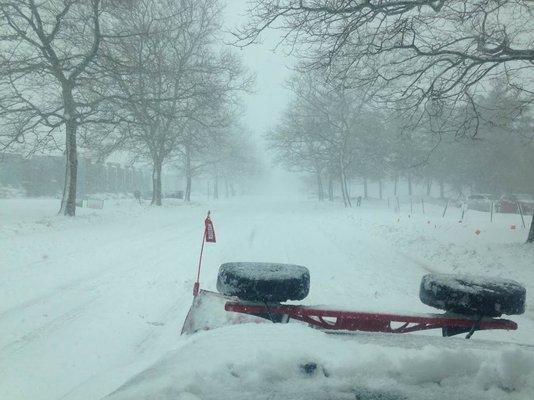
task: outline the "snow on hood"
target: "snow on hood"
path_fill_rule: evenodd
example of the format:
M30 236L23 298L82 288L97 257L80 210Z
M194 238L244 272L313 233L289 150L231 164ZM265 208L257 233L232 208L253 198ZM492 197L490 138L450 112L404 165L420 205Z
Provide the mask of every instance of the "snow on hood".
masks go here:
M444 338L416 335L370 334L345 335L327 334L298 324L268 325L245 324L198 333L184 339L178 348L168 354L151 367L133 378L105 399L112 400L137 400L260 399L287 399L430 400L434 399L447 400L467 399L472 400L524 400L534 398L534 349L517 345L451 338Z

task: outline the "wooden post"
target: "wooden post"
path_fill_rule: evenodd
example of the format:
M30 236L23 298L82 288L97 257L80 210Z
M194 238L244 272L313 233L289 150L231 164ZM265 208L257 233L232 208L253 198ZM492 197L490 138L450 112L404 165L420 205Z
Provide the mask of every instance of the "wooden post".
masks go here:
M490 222L493 222L494 205L494 204L493 200L491 203L490 212Z
M449 203L450 200L447 200L446 205L445 205L442 217L443 218L445 217L446 213Z
M534 243L534 212L532 218L531 222L531 226L529 232L528 238L527 239L527 243Z
M516 200L517 207L521 216L522 222L523 229L524 228L526 228L525 219L524 221L524 216L521 204Z

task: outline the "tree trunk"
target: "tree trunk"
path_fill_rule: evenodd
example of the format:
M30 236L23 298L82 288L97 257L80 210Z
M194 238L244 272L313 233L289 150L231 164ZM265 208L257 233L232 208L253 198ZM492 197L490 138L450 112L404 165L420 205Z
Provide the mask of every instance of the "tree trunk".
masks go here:
M368 197L368 182L366 177L364 177L364 198L367 199Z
M527 243L534 243L534 213L533 215L530 228L529 234L527 239Z
M59 213L68 216L75 216L76 208L77 175L78 164L77 157L76 128L69 127L70 123L67 123L66 134L66 153L65 178L63 194L61 205Z
M153 191L151 205L162 206L162 195L161 191L162 185L161 179L162 165L162 161L157 158L153 159L153 168L152 181Z
M190 202L191 196L192 177L191 164L191 159L190 150L188 146L186 147L185 162L186 187L184 199L186 202Z
M321 174L319 170L316 170L315 176L316 174L317 190L317 194L319 202L324 200L324 189Z
M381 178L378 182L379 186L379 199L382 200L383 198L383 186Z
M215 200L218 200L219 198L218 181L218 176L215 176L214 182L213 195Z
M345 207L348 207L346 194L344 185L343 180L343 179L340 175L340 185L342 197L344 204Z
M340 161L340 183L341 185L342 195L345 207L352 207L351 203L350 198L348 191L345 173L343 163L341 159Z
M395 175L394 180L394 196L397 196L398 188L398 182L399 178L398 175Z
M329 201L334 201L334 181L332 177L330 175L328 183L328 195Z
M440 199L443 199L444 197L444 184L443 180L441 180L439 181L440 191Z
M430 197L431 193L432 185L432 179L428 179L427 182L427 197Z
M190 175L186 176L186 187L184 199L186 202L190 202L191 196L192 178Z
M351 198L350 200L350 195L348 187L347 179L345 175L344 184L347 201L347 204L349 208L352 207Z
M409 196L412 196L412 181L411 174L409 174L408 177L408 182Z
M78 163L77 154L77 129L76 110L74 100L72 93L72 88L68 87L64 87L62 92L65 114L64 114L66 122L65 126L66 142L66 148L65 152L66 158L64 187L61 205L59 213L68 216L75 216L76 208L77 176Z
M229 198L230 195L229 190L229 184L227 179L225 179L225 197L228 198Z

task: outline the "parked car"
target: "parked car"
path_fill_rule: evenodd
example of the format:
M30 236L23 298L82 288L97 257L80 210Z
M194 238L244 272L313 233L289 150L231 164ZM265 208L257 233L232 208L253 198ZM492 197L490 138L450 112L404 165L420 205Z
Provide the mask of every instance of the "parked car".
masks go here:
M491 211L491 206L493 201L495 200L493 196L489 194L472 194L468 196L467 201L468 208L473 210L484 211L488 212Z
M532 214L534 211L534 197L529 194L508 194L501 196L498 205L498 211L502 213L519 213L518 204L521 208L523 214Z

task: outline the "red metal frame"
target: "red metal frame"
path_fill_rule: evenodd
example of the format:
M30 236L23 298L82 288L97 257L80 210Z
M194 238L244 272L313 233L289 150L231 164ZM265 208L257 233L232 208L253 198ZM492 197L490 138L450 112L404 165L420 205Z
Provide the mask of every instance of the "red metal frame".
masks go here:
M284 315L296 320L300 320L318 328L328 330L339 330L396 333L405 333L430 329L447 328L456 328L467 332L471 330L485 330L492 329L517 330L517 324L511 320L502 319L484 318L480 319L461 316L453 316L445 314L409 315L338 310L326 309L295 305L269 305L228 302L224 305L226 311L256 315ZM399 327L393 327L392 323L400 323Z

